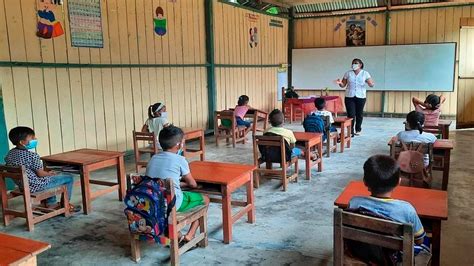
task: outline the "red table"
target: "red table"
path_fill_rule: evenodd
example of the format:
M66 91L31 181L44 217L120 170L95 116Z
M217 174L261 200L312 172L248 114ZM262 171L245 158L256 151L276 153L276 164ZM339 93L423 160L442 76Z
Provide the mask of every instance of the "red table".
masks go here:
M247 213L247 220L250 224L255 222L255 209L253 189L253 172L257 167L253 165L246 165L227 163L203 161L195 161L190 163L190 169L193 176L200 188L191 190L205 194L216 195L222 198L211 198L211 202L215 202L222 203L223 225L224 243L229 244L232 240L232 225ZM232 192L242 187L246 187L246 200L242 201L232 200ZM243 208L233 216L232 211L232 206L238 206Z
M412 204L416 210L419 217L430 221L432 226L432 265L439 265L440 259L441 220L448 220L448 196L446 191L409 187L399 186L393 191L392 198L406 201ZM347 208L349 204L350 199L356 196L369 196L370 194L363 182L359 181L351 181L333 204L341 208Z
M291 98L286 99L284 100L288 103L297 104L301 104L303 108L303 111L305 116L307 115L316 109L314 102L317 97L302 97L297 99ZM326 101L326 110L332 112L337 118L337 114L343 111L343 107L342 100L339 96L318 96L325 99Z
M37 265L37 255L51 248L50 244L33 240L0 233L0 265Z
M323 167L322 154L322 142L323 144L322 138L323 134L321 133L298 132L294 132L295 137L298 142L303 142L305 146L305 151L304 149L305 154L306 168L306 179L309 180L311 179L311 167L318 164L318 172L322 172ZM317 149L319 157L316 161L311 161L310 157L311 153L311 149L317 145Z

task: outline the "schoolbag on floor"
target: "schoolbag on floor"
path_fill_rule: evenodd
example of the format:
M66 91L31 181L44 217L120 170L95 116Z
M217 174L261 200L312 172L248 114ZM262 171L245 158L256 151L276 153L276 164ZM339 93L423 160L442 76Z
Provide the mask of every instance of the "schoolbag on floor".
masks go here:
M323 133L323 141L325 141L327 137L326 134L325 128L325 124L323 118L319 115L313 114L307 115L303 122L303 126L305 130L305 132L319 133Z
M157 242L167 246L170 242L168 236L168 217L173 207L174 207L175 199L173 199L168 202L165 184L161 179L155 179L145 176L141 176L141 181L128 191L124 200L126 207L124 212L128 220L129 229L131 234L137 239Z

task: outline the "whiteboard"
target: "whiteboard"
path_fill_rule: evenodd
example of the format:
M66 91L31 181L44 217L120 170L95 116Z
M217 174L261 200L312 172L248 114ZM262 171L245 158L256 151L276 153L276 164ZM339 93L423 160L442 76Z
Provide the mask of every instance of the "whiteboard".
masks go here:
M326 88L344 90L333 82L338 78L342 78L345 72L350 71L352 59L359 58L364 62L364 69L370 73L375 83L374 89L367 86L367 90L406 91L453 91L454 85L456 43L440 43L438 44L396 45L378 46L299 49L293 49L292 57L292 82L294 87L298 89L319 89Z

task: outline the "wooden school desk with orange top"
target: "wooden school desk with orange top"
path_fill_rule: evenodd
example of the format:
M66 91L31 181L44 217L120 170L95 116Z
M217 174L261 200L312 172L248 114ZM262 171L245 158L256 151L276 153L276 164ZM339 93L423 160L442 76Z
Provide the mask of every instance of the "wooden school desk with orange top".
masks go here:
M347 148L350 148L351 144L352 132L352 122L353 118L343 117L335 117L334 120L334 126L338 128L340 128L340 152L342 153L344 152L344 148L347 144Z
M323 134L321 133L297 132L293 132L298 143L299 142L304 143L304 148L306 167L306 179L309 180L311 179L311 167L318 163L318 172L322 172L323 167L322 154L322 146L323 142L322 140ZM310 160L311 150L313 147L317 147L318 155L318 159L314 161Z
M184 135L185 143L183 149L183 155L187 158L191 158L196 156L200 156L200 160L203 161L205 160L205 140L204 131L203 129L193 128L182 128ZM198 139L199 141L199 149L195 149L187 148L186 146L186 142L190 140L195 140L193 139Z
M450 164L450 157L451 151L454 147L454 143L453 140L445 139L437 139L433 145L434 161L433 170L440 171L442 172L442 190L447 190L449 180ZM390 154L393 147L397 140L397 137L392 137L388 143L390 147Z
M397 186L393 192L392 198L406 201L412 204L416 210L419 217L430 222L432 227L432 265L439 265L440 259L441 224L441 220L448 220L448 196L446 191L401 186ZM341 208L347 208L349 204L350 199L356 196L369 196L370 193L362 181L351 181L335 201L334 204Z
M32 266L37 265L37 255L51 248L50 244L33 240L0 233L0 265L25 265Z
M119 201L122 201L126 191L126 183L124 159L124 152L107 151L88 149L81 149L79 150L71 151L53 155L41 157L46 169L49 166L68 166L77 167L80 173L83 208L84 214L89 214L92 210L91 201L98 197L116 190L118 190ZM100 180L94 180L90 179L90 173L93 171L102 169L113 166L117 167L117 182L113 182ZM109 188L92 192L89 184L91 184L106 186Z
M253 172L257 166L228 163L201 161L195 161L190 163L190 170L192 175L198 184L199 188L191 190L200 193L219 196L221 198L211 198L211 202L222 203L223 227L224 243L229 244L232 240L232 225L243 216L247 213L247 223L255 223L255 209L253 189ZM232 200L232 193L244 185L246 188L246 200L242 201ZM232 215L232 206L238 206L243 208L236 213Z

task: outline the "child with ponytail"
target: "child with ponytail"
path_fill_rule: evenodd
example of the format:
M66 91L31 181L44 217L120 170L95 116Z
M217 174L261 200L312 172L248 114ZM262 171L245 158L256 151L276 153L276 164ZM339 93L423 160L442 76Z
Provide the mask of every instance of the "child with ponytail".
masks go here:
M155 133L157 138L158 138L160 132L164 127L168 127L170 124L168 121L167 116L166 107L163 103L156 103L154 104L149 106L148 109L148 118L142 128L142 132L146 132Z
M423 126L425 121L425 117L423 113L415 111L411 111L406 118L405 127L405 131L402 131L397 134L397 139L402 142L406 143L410 142L425 143L434 143L437 139L435 135L427 132L423 132ZM427 159L425 155L425 166L429 165L429 155Z

